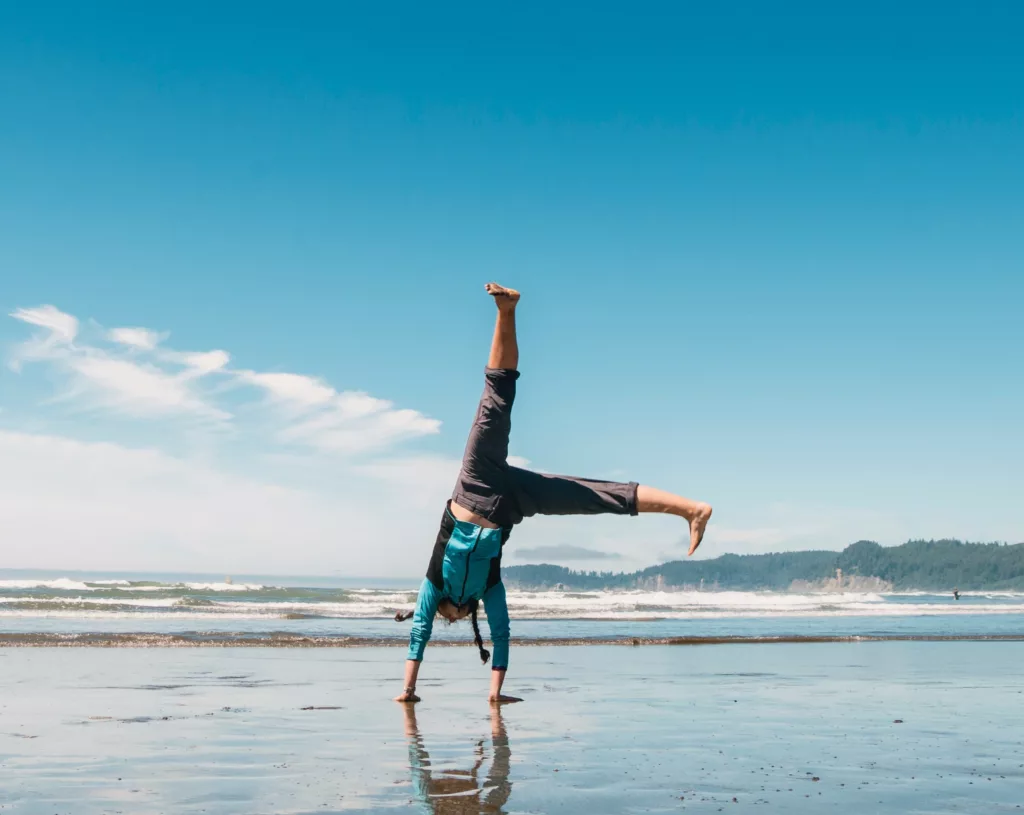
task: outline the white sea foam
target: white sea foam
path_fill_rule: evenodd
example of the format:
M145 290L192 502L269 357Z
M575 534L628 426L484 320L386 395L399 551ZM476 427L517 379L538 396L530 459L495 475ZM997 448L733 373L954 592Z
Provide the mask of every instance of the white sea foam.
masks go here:
M268 587L257 583L179 582L159 583L113 579L79 581L65 577L56 579L0 580L0 615L80 617L84 616L131 617L139 614L174 615L174 619L261 619L299 615L346 619L388 618L398 609L408 609L416 600L416 590ZM958 603L948 593L924 592L883 593L871 592L803 592L599 590L591 591L538 591L508 590L508 602L512 618L614 620L785 617L897 617L951 615L1001 615L1024 614L1024 593L1011 591L963 592ZM268 602L256 602L259 596L268 598Z
M639 607L672 610L702 610L713 609L747 611L795 611L819 608L823 606L837 607L886 603L885 596L871 593L802 594L726 591L719 592L699 591L597 591L593 592L511 591L508 595L509 604L522 608L541 608L570 611L606 611L635 609Z
M0 591L7 590L21 590L44 589L72 591L90 591L94 590L84 583L66 578L60 578L51 580L0 580Z
M0 580L0 591L44 589L67 591L88 591L109 590L136 591L165 591L184 590L210 592L235 592L260 591L268 588L261 584L213 582L163 583L145 583L141 581L136 586L130 581L122 579L109 579L81 581L67 578L55 579L24 579Z
M415 602L417 594L415 590L397 592L391 591L383 591L372 594L368 594L362 593L356 597L349 597L348 602L353 603L373 602L383 604L394 603L401 604L411 602Z
M92 620L168 620L168 613L156 611L143 612L139 611L118 612L111 610L91 610L53 609L39 610L9 609L0 607L0 618L23 618ZM210 615L201 611L175 613L174 620L191 620L195 621L210 620ZM218 619L248 620L254 616L252 614L222 614Z
M265 589L265 586L258 584L240 584L221 582L214 582L210 583L185 583L184 586L192 591L215 592L234 592L257 591Z
M0 604L16 605L20 603L35 604L97 606L116 606L162 608L172 607L180 602L179 598L167 598L150 600L88 597L0 597Z

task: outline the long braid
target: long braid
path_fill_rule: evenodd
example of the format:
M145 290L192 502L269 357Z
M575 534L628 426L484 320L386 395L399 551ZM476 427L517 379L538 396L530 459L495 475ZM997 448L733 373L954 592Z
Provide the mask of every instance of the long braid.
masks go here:
M478 619L477 615L478 609L478 601L474 600L470 603L471 615L471 623L474 634L474 641L478 648L482 662L486 664L490 657L490 652L484 646L478 623Z

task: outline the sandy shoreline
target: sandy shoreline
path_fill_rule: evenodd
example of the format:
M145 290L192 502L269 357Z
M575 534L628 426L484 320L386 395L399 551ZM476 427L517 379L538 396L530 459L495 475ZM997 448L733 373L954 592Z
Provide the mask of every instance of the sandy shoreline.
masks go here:
M404 813L559 812L571 815L598 813L774 813L867 812L883 815L1019 812L1024 781L1024 712L1018 671L1023 650L1018 642L930 642L878 642L823 648L805 644L751 644L743 648L515 648L507 688L526 701L495 712L486 701L490 673L470 649L431 648L419 679L421 703L413 707L390 701L401 685L402 652L396 648L78 648L0 648L0 811L26 815L140 813L215 815L307 815L311 813Z
M398 637L379 637L307 635L284 632L185 632L176 634L144 632L32 633L0 633L0 648L114 648L125 647L158 648L367 648L407 646L407 639ZM825 636L809 635L769 636L606 637L580 638L521 638L513 640L514 646L674 646L902 642L1024 642L1024 634L911 634ZM436 639L430 647L465 647L467 643L460 640Z

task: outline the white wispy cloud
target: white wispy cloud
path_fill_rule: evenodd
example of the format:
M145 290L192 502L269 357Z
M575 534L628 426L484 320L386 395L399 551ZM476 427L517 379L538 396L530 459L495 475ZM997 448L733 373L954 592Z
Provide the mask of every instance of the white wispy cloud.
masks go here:
M142 327L124 327L112 329L107 336L114 342L127 346L143 350L152 350L166 337L156 332Z
M385 408L374 413L355 417L348 415L344 407L333 406L311 419L294 424L284 429L279 435L283 441L300 443L320 450L341 453L358 453L389 446L405 440L440 432L441 423L414 410Z
M224 370L229 363L231 358L229 354L221 349L205 352L187 352L183 353L169 352L162 355L163 359L183 365L188 369L181 375L185 378L193 378Z
M159 365L159 360L138 360L135 353L154 349L162 336L146 328L117 328L99 338L113 341L114 348L80 340L78 319L49 304L40 307L19 309L10 316L44 330L16 348L10 366L17 371L27 362L45 362L54 365L67 376L69 389L65 397L85 400L88 406L135 416L165 416L182 415L220 422L230 419L231 413L212 404L190 385L190 375L168 371ZM119 349L123 346L132 349L128 356Z
M79 400L90 406L137 417L184 417L222 424L235 421L239 389L224 387L225 382L258 390L263 411L260 432L279 443L327 453L350 455L381 451L408 440L438 433L441 423L413 409L398 408L390 401L356 390L338 390L320 378L291 372L264 372L230 368L231 356L226 350L180 351L162 345L170 334L143 327L117 327L86 343L81 337L77 318L50 305L13 311L12 317L41 330L34 337L18 346L9 362L16 372L27 362L49 363L66 375L68 388L63 395L67 400ZM207 382L212 376L220 382L219 386Z
M44 331L18 346L15 353L9 361L9 367L15 371L20 371L24 362L45 359L51 359L68 355L79 329L78 320L73 316L60 311L50 304L34 308L20 308L9 315L22 322L44 329Z
M88 384L98 404L133 416L188 414L224 421L232 418L230 413L207 403L191 390L188 378L180 375L171 375L154 366L113 358L103 354L90 353L74 357L68 364L83 382Z
M323 405L332 400L336 393L333 388L316 378L292 373L260 373L252 371L239 371L238 376L244 382L263 389L270 398L307 407Z
M39 307L18 309L9 316L26 323L44 328L49 331L54 342L72 343L78 332L78 320L73 316L63 312L51 305L44 305Z
M318 450L336 453L353 454L384 448L412 438L435 434L440 431L440 422L412 409L397 409L391 401L377 398L360 391L338 391L320 379L292 373L264 373L243 370L237 374L242 381L263 390L270 401L285 408L285 414L292 420L279 431L278 438L283 442L300 444Z

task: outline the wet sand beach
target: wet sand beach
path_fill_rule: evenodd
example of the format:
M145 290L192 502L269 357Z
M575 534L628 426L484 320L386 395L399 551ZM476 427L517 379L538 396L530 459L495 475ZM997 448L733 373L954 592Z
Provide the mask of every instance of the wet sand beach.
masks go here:
M1024 803L1024 700L1019 679L1020 645L1012 641L752 644L745 646L623 648L619 646L517 648L507 688L527 700L494 713L485 698L488 675L470 648L432 649L420 680L423 702L412 711L389 700L400 684L401 654L394 648L322 649L268 648L0 648L0 812L53 815L66 813L559 812L756 812L991 813L1020 811Z
M202 631L171 634L155 632L33 633L0 633L0 647L116 648L135 647L158 648L191 647L253 648L328 648L407 647L405 638L346 635L320 635L267 631L260 632ZM746 636L740 635L668 637L599 635L586 637L519 637L514 640L515 646L650 646L807 644L869 642L952 642L985 641L1023 642L1024 634L994 633L965 633L961 634L924 634L774 635ZM440 636L433 641L433 647L465 647L465 638L447 638Z

